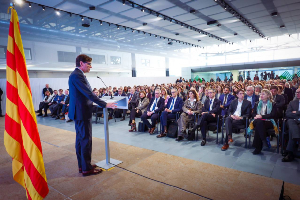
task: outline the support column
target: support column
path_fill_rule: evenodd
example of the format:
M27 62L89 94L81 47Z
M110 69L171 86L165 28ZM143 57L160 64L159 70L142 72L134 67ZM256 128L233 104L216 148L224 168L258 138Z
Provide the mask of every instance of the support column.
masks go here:
M136 77L136 64L135 53L131 53L132 68L132 77Z
M166 73L166 77L169 77L169 58L165 57L165 63Z
M239 73L239 71L237 70L231 70L231 72L233 75L233 81L238 81ZM229 76L228 78L230 78Z

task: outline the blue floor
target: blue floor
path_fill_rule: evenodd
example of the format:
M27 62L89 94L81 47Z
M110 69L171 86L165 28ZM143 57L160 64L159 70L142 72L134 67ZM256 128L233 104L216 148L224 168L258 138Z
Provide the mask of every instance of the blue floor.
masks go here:
M129 132L128 120L122 122L117 119L117 122L109 121L109 125L110 141L113 141L125 144L143 148L190 159L217 165L264 176L283 180L284 181L295 184L300 185L300 161L297 159L290 163L281 163L282 155L275 153L275 148L270 151L265 151L260 155L254 155L251 153L254 149L245 149L243 133L237 134L233 134L233 138L234 142L227 151L221 151L222 144L216 145L216 135L211 132L207 143L204 147L200 146L200 141L185 141L177 142L172 138L156 138L156 135L151 135L147 132L143 133L137 132ZM75 127L74 122L67 123L61 120L55 120L49 117L45 118L41 117L37 117L38 124L50 126L70 131L75 132ZM102 124L93 122L93 137L104 139L104 125ZM272 141L272 145L276 145L276 141ZM138 118L136 122L140 121Z

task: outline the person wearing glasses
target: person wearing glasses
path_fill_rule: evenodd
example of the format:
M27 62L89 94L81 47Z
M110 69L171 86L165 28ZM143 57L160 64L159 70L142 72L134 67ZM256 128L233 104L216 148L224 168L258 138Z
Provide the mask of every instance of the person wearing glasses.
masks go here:
M206 99L206 100L203 107L202 108L202 115L200 119L197 124L193 127L192 132L194 133L197 128L200 126L203 139L201 143L201 146L205 146L206 142L206 133L208 124L217 121L217 114L218 116L221 112L221 110L220 106L221 102L220 100L215 98L215 90L213 89L208 89L208 99Z
M255 105L255 103L259 101L259 96L254 93L254 87L252 86L248 86L246 89L246 94L244 98L249 101L251 102L252 108L253 109Z
M297 141L299 146L300 142L300 88L298 88L295 93L297 99L290 102L287 109L286 114L287 119L287 124L289 131L289 139L288 144L286 150L286 154L284 158L283 157L282 162L290 162L294 160L294 155L298 148L297 143Z
M75 121L76 139L75 145L77 158L78 162L79 172L84 176L94 175L102 172L102 169L95 169L96 165L91 165L92 141L92 120L93 102L104 108L106 107L115 108L117 104L113 103L107 103L99 98L94 94L92 89L84 73L89 73L92 67L91 62L92 62L92 58L86 55L82 54L77 56L76 61L76 67L69 77L69 81L68 81L70 93L69 111L68 115L70 119Z
M171 89L171 95L172 95L169 99L165 108L161 115L162 132L158 135L157 134L157 138L165 137L167 134L167 120L170 119L176 119L176 113L182 111L183 101L178 95L178 92L176 88L172 88L174 89Z
M146 111L142 114L141 119L145 125L149 128L149 132L151 136L154 133L155 127L159 117L159 113L163 111L165 104L165 100L162 96L161 98L161 91L160 89L156 89L154 92L154 97L151 99L149 105L148 103L147 111ZM151 118L151 125L150 123L147 119Z

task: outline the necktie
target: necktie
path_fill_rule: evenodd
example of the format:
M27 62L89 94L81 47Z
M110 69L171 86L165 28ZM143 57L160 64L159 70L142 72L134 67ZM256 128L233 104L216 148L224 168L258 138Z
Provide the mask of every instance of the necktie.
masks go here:
M90 90L91 92L92 90L92 89L85 75L84 76L86 81L88 85L88 87Z
M153 105L152 111L154 111L156 106L157 100L156 98Z
M226 94L224 100L223 105L225 105L227 101L227 96Z
M172 110L174 106L174 102L175 98L173 98L171 105L169 110Z
M130 102L132 98L132 94L131 93L129 100Z
M212 103L212 99L210 99L209 110L210 111L212 109L210 108Z

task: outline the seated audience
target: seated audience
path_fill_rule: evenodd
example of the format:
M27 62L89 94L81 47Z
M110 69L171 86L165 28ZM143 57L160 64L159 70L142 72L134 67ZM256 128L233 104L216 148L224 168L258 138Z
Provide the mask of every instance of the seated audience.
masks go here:
M149 100L146 96L146 95L145 91L141 91L139 94L139 98L140 97L137 102L137 106L132 108L130 113L130 117L129 124L131 125L131 129L128 131L131 132L136 131L136 124L135 119L136 117L140 117L143 113L145 113L149 104Z
M274 119L276 118L277 114L276 103L272 102L273 101L271 92L269 90L263 89L261 93L260 98L261 100L257 103L256 103L253 111L252 116L255 119L251 121L251 122L248 128L248 134L251 134L254 129L255 131L253 146L256 148L253 152L254 155L259 154L263 148L270 148L270 141L269 136L267 130L272 129L274 129L276 135L277 133L278 135L278 131L276 123Z
M223 116L227 115L227 111L231 103L235 98L232 94L228 93L230 92L230 90L229 86L225 86L223 92L223 93L220 97L219 99L221 102L220 108L222 109L221 114Z
M149 105L148 103L147 111L142 114L141 118L143 122L149 129L149 133L152 135L154 132L157 121L159 117L159 113L163 111L165 104L164 105L165 100L162 96L161 98L161 91L160 89L156 89L155 92L155 96L151 99ZM148 119L151 118L151 125L150 122L146 119Z
M260 85L256 85L255 88L255 94L259 96L262 90L262 86Z
M255 103L259 101L259 96L254 93L254 87L252 86L248 86L246 89L246 94L244 98L251 102L252 108L253 110L255 106Z
M200 113L202 109L202 104L200 100L199 99L198 93L194 90L190 90L189 93L189 99L186 100L182 108L182 112L178 121L178 136L176 140L176 141L180 141L184 139L183 135L186 134L186 128L189 122L193 121L195 119L195 115Z
M50 107L54 100L58 95L58 91L56 90L54 90L52 95L49 97L48 102L51 102L49 103L45 103L44 106L43 110L44 108L44 113L43 117L47 117L48 116L47 113L48 108Z
M282 118L283 116L283 111L285 104L285 100L283 96L279 94L278 93L278 87L274 85L270 87L270 90L273 97L273 102L277 103L276 104L276 106L278 117L278 118Z
M182 111L183 102L182 98L178 97L177 95L178 92L176 88L173 88L171 91L172 97L169 98L167 105L166 105L164 110L161 115L161 119L162 131L157 137L158 138L165 137L167 134L167 120L170 119L176 119L176 113Z
M290 102L287 109L286 113L288 130L289 134L289 139L288 144L286 150L287 155L282 159L282 162L289 162L293 161L295 156L294 155L296 151L297 153L298 148L297 143L300 144L300 88L297 88L296 93L295 92L297 99Z
M200 118L200 119L192 130L194 132L199 126L201 129L201 131L203 139L201 143L201 146L205 146L206 142L206 133L208 124L217 121L217 115L220 114L221 111L220 106L220 100L215 98L215 90L213 89L208 89L208 94L209 98L207 99L206 100L203 107L202 108L202 115Z
M139 96L135 93L135 89L134 88L130 88L132 89L129 89L129 91L127 95L128 99L128 108L130 111L136 107L138 102Z
M122 113L122 119L119 121L124 121L126 116L127 109L116 109L113 111L117 112L121 111ZM118 97L122 96L126 96L127 95L123 92L122 88L120 88L119 87L118 92L115 93L114 96L120 96Z
M63 100L63 101L60 102L57 106L57 112L56 119L66 120L65 119L65 113L69 112L68 111L69 101L70 96L69 98L69 90L67 90L69 89L65 90L65 96Z
M150 99L152 98L152 95L150 90L149 87L147 87L145 88L146 96L149 100Z
M51 95L50 91L46 91L45 94L45 96L42 102L40 102L39 107L39 109L34 112L39 113L37 116L42 116L42 114L43 116L42 111L44 107L44 104L49 104L51 100Z
M50 107L49 108L51 112L52 118L56 118L58 105L62 100L63 102L63 100L65 96L63 93L63 90L61 89L59 89L59 94L57 95L56 96L50 104Z
M49 91L52 96L53 92L52 88L49 87L49 84L47 84L46 84L44 89L43 87L43 96L45 96L46 91Z
M162 87L161 90L161 97L165 99L165 105L167 105L167 103L170 97L168 94L166 89Z
M222 85L218 85L217 88L215 98L220 99L220 97L223 93L223 89Z
M237 96L239 98L232 101L228 110L228 116L225 121L225 125L226 133L225 143L221 149L223 151L227 150L229 147L229 142L231 143L233 142L232 135L232 130L233 128L237 128L242 125L246 125L246 117L250 117L252 108L251 103L251 102L245 99L244 98L244 91L240 89L237 93Z

